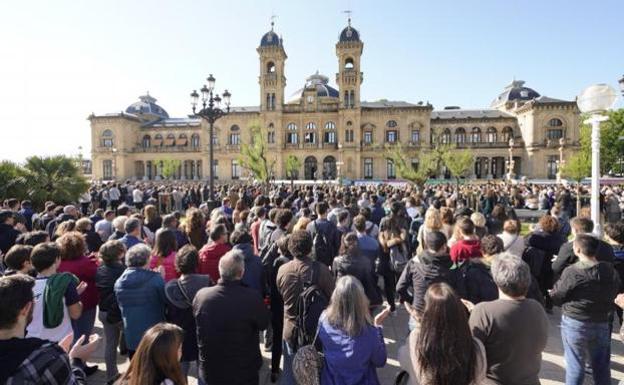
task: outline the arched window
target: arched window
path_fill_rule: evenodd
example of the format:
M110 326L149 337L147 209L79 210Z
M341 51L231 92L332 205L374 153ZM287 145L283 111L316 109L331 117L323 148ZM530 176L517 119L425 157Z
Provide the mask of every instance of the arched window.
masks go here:
M296 131L297 129L297 125L294 123L290 123L287 125L287 129L290 131Z
M113 135L112 131L108 129L105 129L102 134L102 138L101 142L103 147L111 148L114 146Z
M230 129L232 131L239 131L240 129L238 125L232 125Z
M495 127L488 127L486 133L486 139L488 143L493 143L497 142L497 131Z
M271 61L270 60L267 64L267 73L270 74L275 73L276 69L276 68L275 64Z
M551 127L562 127L563 125L563 123L561 119L555 118L553 118L548 121L548 126Z
M347 121L346 125L349 127L352 126L352 122L351 121Z
M345 60L345 64L344 68L348 70L353 69L354 67L354 62L353 58L350 58L350 57Z
M142 147L145 148L149 148L151 145L151 136L149 135L144 135L142 141Z
M414 144L416 144L420 142L420 130L418 129L412 129L411 134L411 142Z
M387 159L387 179L396 179L396 171L394 161L390 159Z
M441 136L441 143L444 144L449 144L451 141L451 132L449 128L446 128L443 132Z
M313 122L308 122L305 126L306 130L312 130L316 129L316 124Z
M471 134L471 141L474 143L480 143L481 141L481 129L478 127L473 127Z
M166 142L165 145L170 147L175 146L175 142L176 142L174 133L173 135L172 133L168 134L166 138Z
M163 145L163 136L160 134L156 134L154 138L154 146L159 147Z
M200 147L200 138L198 134L193 134L191 137L191 147L196 148Z
M398 124L397 123L395 120L389 120L388 122L387 120L386 126L392 128L397 127Z
M464 128L462 127L460 127L456 129L455 134L455 141L457 144L461 144L465 143L466 139L466 133Z
M336 127L335 123L331 121L327 121L325 125L325 129L330 130L334 130Z
M183 133L179 135L178 140L176 144L179 146L186 146L188 143L188 139L186 134Z
M513 137L513 131L512 127L506 126L505 128L504 126L502 133L504 142L509 142Z

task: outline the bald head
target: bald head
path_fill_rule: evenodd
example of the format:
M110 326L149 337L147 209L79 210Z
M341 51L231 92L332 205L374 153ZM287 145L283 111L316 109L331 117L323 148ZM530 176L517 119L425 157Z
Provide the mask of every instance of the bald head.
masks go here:
M242 251L236 250L231 250L222 257L219 261L219 273L222 280L226 282L240 280L244 273L244 255Z

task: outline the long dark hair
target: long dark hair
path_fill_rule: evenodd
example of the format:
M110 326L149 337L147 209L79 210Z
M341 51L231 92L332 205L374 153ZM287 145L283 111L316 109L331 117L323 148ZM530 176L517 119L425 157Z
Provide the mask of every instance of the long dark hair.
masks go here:
M178 355L179 350L183 340L183 330L179 327L175 325L167 323L159 323L146 331L131 361L127 371L122 377L117 384L130 385L158 385L166 379L169 379L177 385L187 385L186 377L183 375Z
M157 234L153 250L153 255L163 258L167 257L171 252L177 251L177 241L175 233L171 230L167 229L161 229Z
M429 385L467 385L473 382L475 376L476 354L477 349L469 328L467 312L459 297L447 283L435 283L430 286L425 295L425 309L422 316L416 351L416 359L421 372L430 380Z

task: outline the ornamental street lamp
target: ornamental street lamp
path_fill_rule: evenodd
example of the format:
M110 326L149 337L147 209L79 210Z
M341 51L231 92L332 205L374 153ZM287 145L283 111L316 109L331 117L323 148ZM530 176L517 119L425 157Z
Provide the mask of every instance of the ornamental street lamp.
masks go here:
M513 138L509 138L509 157L507 162L507 167L508 171L507 176L508 181L510 182L513 180L514 176L514 168L513 151L514 145L515 143Z
M218 94L214 93L216 80L211 73L207 79L208 84L203 86L200 90L201 94L201 105L200 102L200 96L195 89L190 95L193 114L202 118L209 122L209 161L210 167L208 209L211 210L215 208L216 204L214 200L214 150L213 146L214 126L215 121L226 115L230 112L230 101L231 95L226 89L222 94L223 100ZM225 106L224 110L221 107L222 100ZM196 111L199 105L200 111Z
M565 137L564 139L563 137L559 139L559 160L556 161L557 169L556 180L557 184L563 183L562 182L562 169L565 164L565 161L563 157L563 153L565 144Z
M594 233L601 236L600 213L600 205L599 201L600 189L600 122L608 120L607 116L601 115L614 105L617 95L614 89L608 85L604 84L598 84L590 86L583 90L577 98L577 104L581 112L591 115L584 123L591 124L592 130L591 136L592 158L591 199L591 218L594 224Z

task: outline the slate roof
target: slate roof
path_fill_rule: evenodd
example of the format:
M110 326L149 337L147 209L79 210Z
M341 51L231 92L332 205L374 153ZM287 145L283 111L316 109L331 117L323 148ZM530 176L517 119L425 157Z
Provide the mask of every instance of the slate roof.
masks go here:
M490 109L480 110L476 110L453 109L449 110L444 110L432 111L431 118L434 119L484 119L489 118L493 119L500 118L513 118L513 116L509 114L499 110Z

